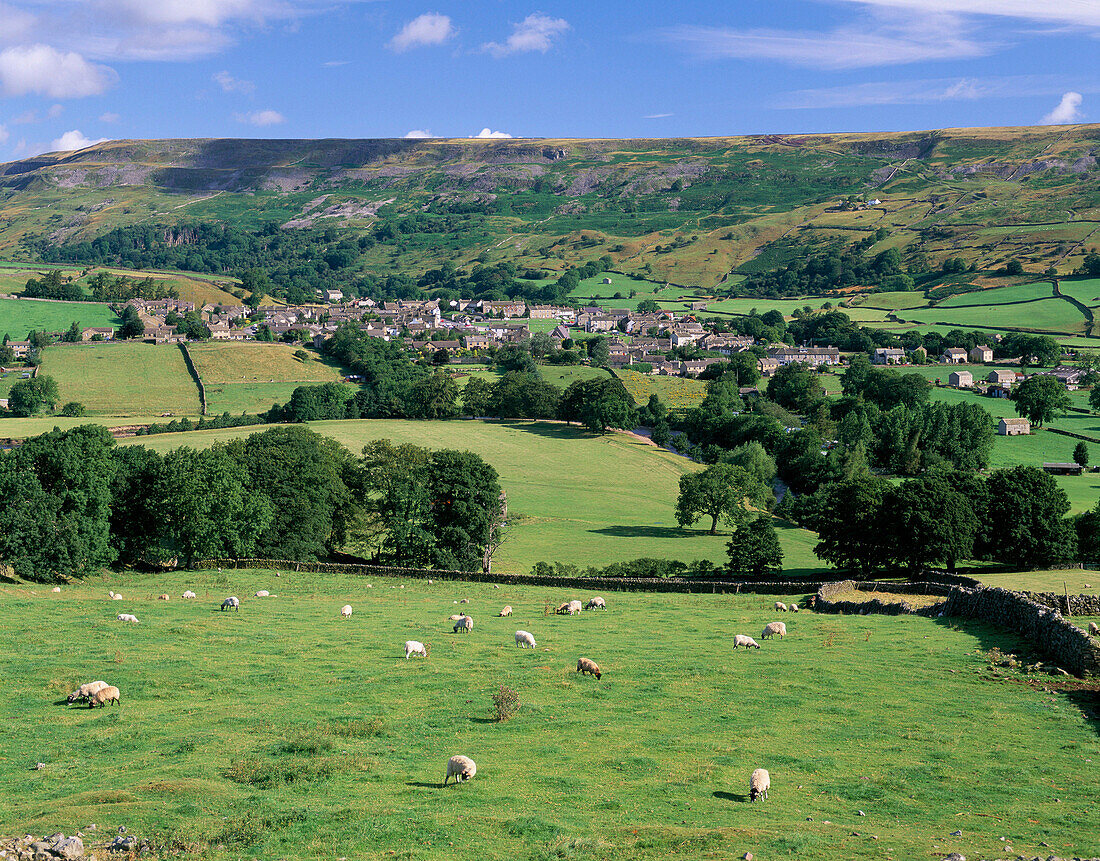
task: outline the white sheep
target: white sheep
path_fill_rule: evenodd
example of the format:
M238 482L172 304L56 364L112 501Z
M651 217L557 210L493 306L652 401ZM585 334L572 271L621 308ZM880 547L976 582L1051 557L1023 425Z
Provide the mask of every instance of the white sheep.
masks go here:
M515 642L518 647L525 648L535 648L537 644L532 634L523 630L517 630L515 633Z
M340 611L342 619L349 619L353 613L353 607L349 604L343 606Z
M762 639L767 639L777 634L783 639L787 634L785 623L781 622L770 622L764 628L762 634Z
M473 624L472 618L468 616L463 616L455 622L453 632L457 633L461 630L468 633L472 630Z
M428 647L424 644L418 641L406 641L404 645L405 649L405 657L407 661L411 655L419 655L426 658L428 657Z
M794 613L798 613L799 609L797 604L792 603L788 605L788 611Z
M453 622L465 618L464 614L451 614L448 620Z
M477 770L476 765L472 759L464 755L455 755L450 758L447 765L446 774L444 784L445 787L452 776L457 782L471 780L475 775Z
M86 700L98 691L109 686L105 681L98 680L83 684L68 696L68 701L70 704L78 700Z
M162 594L158 596L158 600L165 601L169 601L171 597L167 594Z
M748 648L760 648L759 644L752 638L746 635L737 634L734 638L734 647L735 649L741 646Z
M584 608L585 610L606 609L606 602L601 596L595 596L588 601Z
M196 593L190 590L186 590L181 597L184 599L193 599L197 597Z
M499 614L500 617L504 617L511 616L513 612L513 608L509 605L506 605Z
M268 590L260 590L255 593L255 597L259 598L270 597L270 594Z
M118 688L114 686L107 686L100 689L89 698L89 708L93 708L98 705L104 705L109 702L113 704L120 704L120 692Z
M470 599L468 598L463 598L457 603L464 604L468 604L470 603Z
M1089 622L1088 627L1088 631L1089 635L1096 637L1100 637L1100 627L1094 622Z
M131 623L137 623L139 621L135 615L122 613L117 615L116 618L119 621Z
M223 601L220 609L224 610L232 608L239 613L240 600L235 596L230 596Z
M61 592L61 588L59 587L54 587L51 591L54 593L59 593Z
M568 605L568 611L569 615L572 615L581 613L583 609L583 605L581 601L577 600L571 600Z
M590 659L582 657L578 659L576 672L584 674L588 673L594 675L599 681L602 675L598 665Z
M759 768L754 770L750 778L750 802L753 802L762 795L764 799L768 799L768 791L770 787L770 773L765 769Z
M778 612L785 612L788 610L786 603L776 601L774 605L774 609Z

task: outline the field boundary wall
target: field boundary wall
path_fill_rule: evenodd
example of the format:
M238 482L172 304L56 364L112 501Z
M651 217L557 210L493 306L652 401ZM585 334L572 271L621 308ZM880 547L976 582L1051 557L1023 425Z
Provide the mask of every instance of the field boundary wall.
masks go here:
M178 345L183 356L186 365L191 375L199 390L201 410L201 415L207 416L207 402L205 388L186 346L182 341Z
M815 612L849 614L906 615L910 614L936 616L943 608L943 602L919 609L906 602L884 602L874 598L868 601L838 601L832 600L835 595L853 592L936 595L945 597L956 587L946 583L927 581L894 582L845 580L822 584L813 600L812 608Z

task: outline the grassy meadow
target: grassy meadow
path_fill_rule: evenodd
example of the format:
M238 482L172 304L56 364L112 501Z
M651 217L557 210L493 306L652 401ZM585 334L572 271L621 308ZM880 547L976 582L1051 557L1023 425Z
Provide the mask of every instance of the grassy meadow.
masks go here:
M40 587L0 585L0 647L8 657L0 717L9 728L0 765L6 792L0 834L71 832L93 821L107 840L118 828L167 848L188 847L210 859L401 858L568 859L758 858L884 859L1095 854L1100 846L1100 808L1093 777L1100 749L1093 693L989 666L989 649L1021 653L1018 639L984 625L913 617L788 615L788 637L734 653L733 633L760 634L775 596L604 593L609 608L572 617L546 615L547 606L584 594L555 589L252 571L115 574L53 594ZM121 705L93 710L64 702L79 683L101 678L121 688ZM460 752L477 761L477 776L459 787L440 788L447 758ZM497 723L491 698L503 683L516 691L520 705L511 720ZM771 772L770 799L749 804L747 777L758 766ZM453 635L448 620L462 597L476 625L468 635ZM404 660L402 643L411 638L431 645L429 658ZM600 663L602 680L573 672L582 654ZM537 649L515 648L516 629L533 632ZM229 594L242 596L240 613L217 610ZM116 622L117 612L135 613L139 625ZM344 602L355 608L350 621L338 616ZM515 608L512 618L495 617L505 603ZM192 602L177 598L188 587L199 594ZM260 588L278 597L253 599Z
M52 376L58 383L61 403L75 401L82 402L91 415L144 416L166 414L198 416L201 410L198 388L187 370L181 351L175 346L120 342L92 344L54 344L44 350L41 373Z
M122 322L106 304L91 302L68 302L0 297L0 337L7 333L11 340L23 340L31 330L57 332L67 331L75 320L81 328L119 326Z

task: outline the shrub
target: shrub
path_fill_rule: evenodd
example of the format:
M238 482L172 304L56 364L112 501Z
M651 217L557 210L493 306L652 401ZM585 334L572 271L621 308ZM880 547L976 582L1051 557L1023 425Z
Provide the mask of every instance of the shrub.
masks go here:
M496 718L498 722L504 722L511 718L519 708L520 704L516 691L502 684L498 692L492 695L492 699L496 710Z
M81 402L68 402L61 407L59 415L66 417L83 417L86 413L86 408Z

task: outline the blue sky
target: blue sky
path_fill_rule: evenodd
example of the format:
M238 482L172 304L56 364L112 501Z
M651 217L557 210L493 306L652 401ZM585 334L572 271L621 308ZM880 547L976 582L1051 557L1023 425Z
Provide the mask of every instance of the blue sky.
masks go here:
M653 137L886 130L1100 121L1100 0L650 0L484 0L480 2L407 2L403 0L0 0L0 162L56 149L73 149L103 138L223 137L400 137L407 136Z

